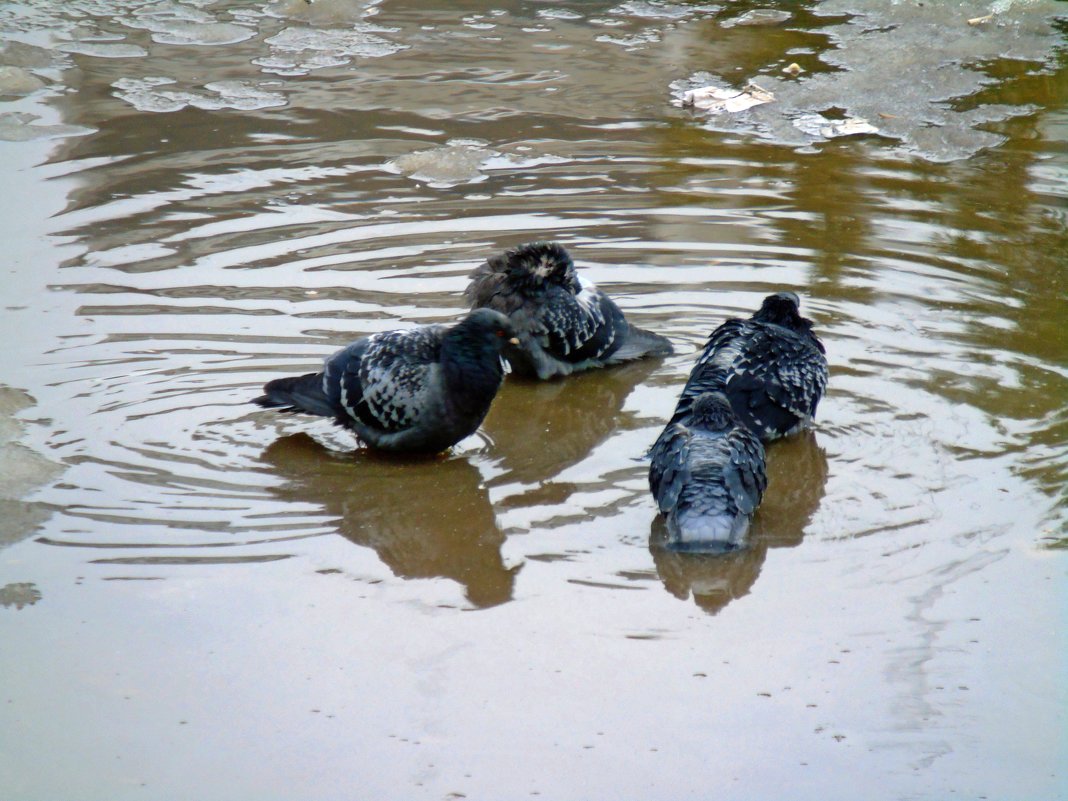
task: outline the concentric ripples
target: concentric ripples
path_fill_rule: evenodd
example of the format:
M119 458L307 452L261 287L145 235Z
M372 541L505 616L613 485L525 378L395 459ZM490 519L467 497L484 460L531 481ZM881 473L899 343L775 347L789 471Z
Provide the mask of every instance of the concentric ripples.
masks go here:
M851 465L848 482L831 483L836 522L825 534L844 537L923 526L953 510L941 524L949 535L1012 529L1021 493L1047 492L1054 484L1031 443L1047 430L1015 419L1037 404L1054 415L1058 404L1033 389L1063 381L1063 369L1014 346L1014 335L1028 337L1029 304L1043 302L1014 286L1012 266L961 253L958 243L989 239L990 230L960 227L958 211L926 197L933 179L897 163L849 165L849 185L808 197L792 164L765 164L762 150L743 145L681 159L657 155L662 130L649 127L597 157L565 156L552 164L495 172L472 193L438 190L376 168L397 148L394 139L363 140L366 155L343 165L291 166L291 145L268 143L220 154L218 168L194 176L168 156L152 159L153 185L141 192L103 165L82 173L91 182L105 176L123 196L97 205L88 189L60 220L86 253L66 264L54 288L75 295L94 334L61 346L49 357L66 365L66 377L53 388L84 421L77 441L60 431L53 449L72 467L65 482L80 501L58 494L49 501L80 521L70 531L99 540L96 524L132 524L134 542L153 529L163 544L181 530L229 531L239 550L252 532L284 528L288 537L303 530L272 492L279 478L261 464L261 452L275 432L311 430L332 448L347 449L352 441L323 422L276 419L244 405L265 378L313 367L319 358L359 335L458 316L467 272L492 251L530 238L557 237L571 248L585 273L612 292L636 322L672 336L679 353L660 365L640 365L545 387L509 382L484 431L451 457L477 467L488 481L506 530L525 530L648 508L641 455L652 440L707 333L727 316L749 314L764 294L784 286L800 288L830 352L834 378L815 447L836 465ZM609 179L587 189L573 186L596 163ZM1046 448L1049 470L1063 472L1063 453ZM541 140L545 152L568 152L575 143ZM1037 501L1032 524L1039 528L1051 505ZM322 516L311 516L307 531L324 531ZM90 500L97 491L109 499L101 510ZM938 180L949 180L954 168L939 168ZM982 502L961 503L957 491Z

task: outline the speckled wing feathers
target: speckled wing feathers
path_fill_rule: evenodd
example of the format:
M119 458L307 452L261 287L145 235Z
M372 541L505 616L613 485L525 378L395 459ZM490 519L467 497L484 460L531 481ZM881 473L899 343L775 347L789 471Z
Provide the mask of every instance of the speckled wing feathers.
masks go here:
M541 305L535 318L542 335L540 344L553 357L566 362L581 362L588 359L606 359L618 346L618 330L623 320L606 296L592 284L586 284L576 296L561 287L553 287L546 294L546 303Z
M650 452L650 462L649 479L650 487L661 512L666 514L677 505L679 495L689 476L688 464L689 442L689 432L682 424L669 424L661 433Z
M739 378L751 377L764 386L771 400L796 416L810 418L815 412L816 406L826 387L827 379L826 363L821 354L800 336L781 328L764 325L754 325L745 348L735 361L734 368Z
M703 392L719 388L724 391L744 423L762 437L770 439L791 433L810 424L827 384L828 374L826 361L814 337L797 333L777 325L750 320L730 319L713 332L683 391L673 420L684 419L694 398Z
M744 514L749 515L753 514L759 504L767 485L766 472L764 468L765 455L762 445L749 431L737 429L727 434L726 439L729 461L724 471L725 484L739 510Z
M342 403L352 417L391 432L411 427L431 401L440 367L438 363L444 326L425 326L411 330L386 332L371 336L361 359L346 368L342 385Z

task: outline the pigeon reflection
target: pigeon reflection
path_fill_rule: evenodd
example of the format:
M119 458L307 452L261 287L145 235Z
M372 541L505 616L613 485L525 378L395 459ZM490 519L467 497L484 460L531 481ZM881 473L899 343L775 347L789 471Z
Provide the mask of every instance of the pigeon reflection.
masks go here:
M406 461L359 452L333 453L304 433L278 439L264 451L262 459L289 483L272 491L285 500L317 503L338 519L338 532L353 543L371 548L396 576L406 579L444 577L463 585L467 601L481 609L510 601L513 595L515 576L521 566L505 567L500 551L505 538L500 530L479 470L464 458Z
M659 365L654 362L644 361L585 373L562 380L537 382L511 377L506 380L483 425L483 430L492 442L492 450L507 473L493 481L494 485L513 482L547 488L529 495L518 505L511 497L503 503L508 506L560 501L548 486L558 474L586 458L595 447L619 430L640 427L639 412L621 412L626 399ZM570 495L569 486L561 486L564 492Z
M657 514L651 527L649 547L660 578L668 592L683 601L692 595L696 605L711 614L716 614L732 601L748 594L760 573L769 548L795 547L802 542L805 528L816 513L824 495L828 472L826 453L818 444L814 431L807 432L767 445L768 488L751 524L748 547L722 555L679 553L666 548L667 530L663 518Z

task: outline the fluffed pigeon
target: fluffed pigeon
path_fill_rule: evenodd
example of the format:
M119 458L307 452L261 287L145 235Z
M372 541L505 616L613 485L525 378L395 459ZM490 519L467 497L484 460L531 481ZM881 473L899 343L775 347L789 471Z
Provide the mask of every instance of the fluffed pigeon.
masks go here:
M591 282L579 276L566 249L558 243L533 242L492 257L473 272L464 296L473 308L488 307L510 317L520 341L519 347L506 347L504 354L516 375L546 379L647 357L669 355L673 348L667 339L629 324L620 308Z
M812 322L799 314L799 297L791 291L766 296L760 309L748 319L730 318L714 331L692 370L671 421L684 420L688 415L694 399L705 391L720 390L726 395L742 423L762 439L768 441L792 434L810 426L828 381L828 366L823 345L812 331Z
M321 372L269 381L254 402L260 406L329 417L353 431L366 445L385 451L412 453L439 453L476 431L485 417L503 379L502 347L518 341L508 317L487 308L473 311L453 326L431 325L379 333L358 340L327 358Z
M744 546L751 518L760 502L767 484L764 447L756 435L744 426L735 414L727 398L720 392L708 392L695 398L686 421L668 423L650 452L649 484L660 511L667 519L668 547L675 550L717 553L732 551Z

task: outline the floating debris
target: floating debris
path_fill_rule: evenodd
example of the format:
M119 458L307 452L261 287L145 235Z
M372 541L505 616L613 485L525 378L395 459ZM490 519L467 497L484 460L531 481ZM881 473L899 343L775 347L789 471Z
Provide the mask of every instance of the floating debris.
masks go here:
M744 90L725 89L713 86L702 87L684 92L681 97L682 108L693 108L715 113L735 113L775 100L773 94L750 82Z
M425 182L433 186L447 186L484 180L486 176L481 169L488 159L500 155L497 151L486 148L483 143L475 141L453 140L446 145L430 149L413 152L399 157L385 165L392 170L416 180Z
M521 153L503 153L489 147L487 141L457 138L439 146L402 155L385 164L384 168L388 171L404 175L435 188L445 188L465 183L477 183L487 179L487 173L500 170L516 170L531 169L542 165L563 163L568 160L556 155L541 153L531 153L529 147L516 147Z
M778 25L792 18L792 14L784 10L764 8L748 11L734 18L725 20L721 23L721 27L728 28L736 26L765 26Z
M798 64L795 62L782 69L783 73L793 76L798 75L805 70Z
M820 114L807 114L794 119L794 125L800 130L812 136L827 139L866 134L880 134L880 129L860 117L849 117L842 119L829 119Z
M1063 37L1057 28L1058 10L1066 3L1040 0L976 0L969 15L956 3L857 2L853 0L820 0L820 16L842 18L824 29L834 46L817 51L797 50L796 59L804 53L804 81L782 71L785 61L745 63L753 72L738 73L739 59L730 54L718 62L719 72L701 71L670 82L670 97L675 105L685 105L682 98L702 87L738 85L736 75L754 76L775 100L740 113L694 115L699 124L710 130L740 134L802 149L832 137L878 134L882 146L938 163L960 160L1005 141L1000 123L1036 112L1033 106L1017 102L988 103L992 84L1006 88L1014 78L993 74L982 65L1009 58L1015 63L1031 62L1026 68L1028 75L1057 75ZM840 109L838 114L826 114L828 108Z

